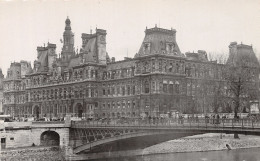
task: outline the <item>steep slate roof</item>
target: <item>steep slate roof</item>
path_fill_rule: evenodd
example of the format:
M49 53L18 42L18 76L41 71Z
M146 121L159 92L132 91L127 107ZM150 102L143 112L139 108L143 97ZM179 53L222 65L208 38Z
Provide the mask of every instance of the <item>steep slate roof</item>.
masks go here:
M229 46L230 50L230 53L227 62L227 64L229 64L237 66L245 64L249 66L250 67L255 67L259 68L260 66L260 65L256 56L253 50L252 46L247 45L243 44L237 44L236 42L232 42Z
M173 29L171 30L164 29L155 27L156 28L146 29L145 32L145 37L141 46L138 53L134 56L137 57L139 57L149 55L159 54L177 56L182 56L181 52L176 41L176 30ZM173 51L168 53L166 49L167 49L167 44L172 44L173 50ZM147 44L150 48L150 50L144 50L145 47L146 49Z
M68 67L71 68L75 66L79 65L79 61L80 63L79 58L80 57L75 57L71 59L69 63Z
M84 57L86 62L96 62L96 58L95 56L97 52L96 49L96 37L92 38L89 40L88 41L84 48L83 49Z
M110 63L108 64L106 69L108 70L112 70L124 68L129 68L135 66L135 60L129 60L125 61L119 61L114 63Z

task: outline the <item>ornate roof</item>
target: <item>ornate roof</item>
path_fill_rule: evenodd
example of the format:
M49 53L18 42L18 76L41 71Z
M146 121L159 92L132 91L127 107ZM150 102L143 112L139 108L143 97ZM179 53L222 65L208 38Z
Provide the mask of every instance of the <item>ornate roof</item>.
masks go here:
M178 56L182 56L180 50L176 41L176 30L174 29L169 30L160 28L159 29L156 25L154 28L148 29L145 30L145 36L142 44L140 48L138 53L134 56L136 57L140 57L150 55L160 54L165 55Z
M259 62L253 50L252 46L247 45L240 43L242 44L237 44L237 42L231 42L229 46L230 50L229 55L227 62L227 64L232 65L238 66L242 65L246 65L250 67L255 67L259 68L260 66Z

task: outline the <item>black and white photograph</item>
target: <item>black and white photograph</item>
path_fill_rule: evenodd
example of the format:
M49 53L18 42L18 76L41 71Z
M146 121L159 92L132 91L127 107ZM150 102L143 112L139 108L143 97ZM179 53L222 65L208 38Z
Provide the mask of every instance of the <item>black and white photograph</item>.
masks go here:
M255 0L0 0L0 161L260 161L260 0Z

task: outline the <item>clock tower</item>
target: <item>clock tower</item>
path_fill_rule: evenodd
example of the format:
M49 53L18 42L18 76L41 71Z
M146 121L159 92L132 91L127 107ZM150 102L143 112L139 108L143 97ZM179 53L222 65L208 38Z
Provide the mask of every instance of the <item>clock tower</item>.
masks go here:
M67 17L66 21L65 22L65 30L63 34L63 46L61 54L61 58L62 62L67 62L71 59L69 58L75 54L74 51L74 33L72 33L71 28L71 22L69 18Z

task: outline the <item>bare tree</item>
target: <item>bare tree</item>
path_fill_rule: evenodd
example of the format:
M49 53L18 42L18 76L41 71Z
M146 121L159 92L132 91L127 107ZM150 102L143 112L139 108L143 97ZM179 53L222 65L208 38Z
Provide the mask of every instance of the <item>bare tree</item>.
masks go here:
M258 62L252 61L249 56L245 55L241 55L238 57L232 59L237 59L235 60L229 59L225 72L225 80L227 81L228 87L231 97L230 97L234 105L234 110L235 118L238 118L238 113L242 104L251 100L257 99L258 95L258 92L256 87L258 86L258 80L257 75L259 68L256 66L259 66Z

